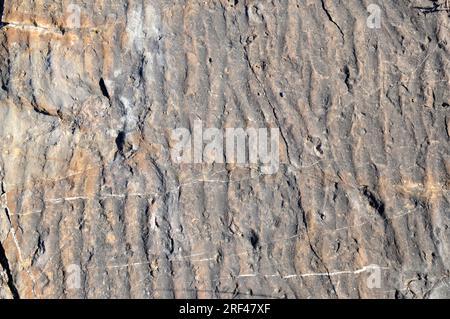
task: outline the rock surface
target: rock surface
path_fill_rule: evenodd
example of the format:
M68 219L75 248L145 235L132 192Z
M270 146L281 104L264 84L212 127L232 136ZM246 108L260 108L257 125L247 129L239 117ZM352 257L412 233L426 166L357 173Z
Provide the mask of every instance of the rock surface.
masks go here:
M371 1L301 0L255 1L249 0L173 1L102 0L6 0L1 4L2 24L0 35L0 298L310 298L450 298L450 106L450 17L443 4L434 11L432 2L396 0ZM280 129L280 166L275 174L261 174L259 167L228 164L175 164L170 157L172 129L192 127L197 119L206 127L268 127ZM380 26L369 23L379 12Z

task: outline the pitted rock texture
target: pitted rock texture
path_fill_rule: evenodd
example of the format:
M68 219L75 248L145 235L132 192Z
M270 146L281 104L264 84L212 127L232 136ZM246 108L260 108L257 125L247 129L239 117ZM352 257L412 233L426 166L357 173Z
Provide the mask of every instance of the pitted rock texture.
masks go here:
M431 1L243 0L145 0L1 0L2 24L0 35L0 249L0 298L13 298L441 298L450 297L450 196L449 192L450 154L450 18L447 10L425 11L434 5ZM275 174L261 174L259 167L224 164L175 164L170 157L172 129L191 128L200 119L205 127L280 128L280 167ZM369 4L380 6L381 28L368 28Z

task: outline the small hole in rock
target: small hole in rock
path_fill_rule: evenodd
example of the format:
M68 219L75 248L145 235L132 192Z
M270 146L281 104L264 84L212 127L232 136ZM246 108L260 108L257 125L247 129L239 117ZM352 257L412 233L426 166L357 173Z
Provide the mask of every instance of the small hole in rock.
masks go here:
M99 82L100 90L101 88L102 95L109 99L110 99L110 96L105 83L103 78L101 78Z
M258 235L256 234L254 230L251 230L248 236L248 238L251 244L254 249L257 247L259 240Z
M117 148L120 153L124 153L123 152L125 141L125 132L122 131L121 133L120 131L115 140L115 141Z

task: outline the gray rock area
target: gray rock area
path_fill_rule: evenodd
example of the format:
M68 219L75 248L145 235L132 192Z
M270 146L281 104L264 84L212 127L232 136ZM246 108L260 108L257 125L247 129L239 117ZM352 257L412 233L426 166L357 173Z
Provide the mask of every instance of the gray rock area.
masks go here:
M0 64L0 298L450 298L450 1L358 0L7 0L1 1ZM176 162L171 154L175 144L173 130L184 128L193 133L197 122L206 128L278 129L279 136L277 168L265 173L260 162L206 161L201 148L201 161Z

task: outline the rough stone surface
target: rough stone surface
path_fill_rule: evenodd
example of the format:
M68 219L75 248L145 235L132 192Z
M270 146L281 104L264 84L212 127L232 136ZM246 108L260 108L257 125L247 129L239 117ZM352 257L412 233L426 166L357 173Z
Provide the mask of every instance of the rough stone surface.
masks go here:
M449 298L450 252L450 106L450 19L447 10L432 10L432 1L289 0L267 1L237 0L190 1L186 0L1 0L2 24L0 35L0 298L249 298L253 297L288 298ZM280 168L274 175L261 174L258 167L225 164L176 164L170 159L171 129L192 127L195 120L202 120L205 127L272 127L280 129ZM368 28L368 6L373 2L381 7L381 28ZM80 26L73 17L80 7Z

